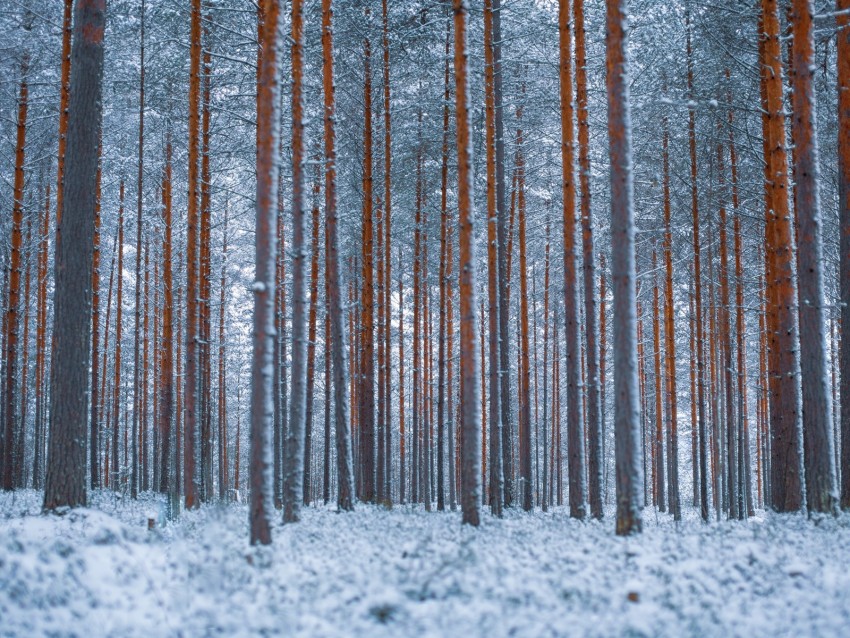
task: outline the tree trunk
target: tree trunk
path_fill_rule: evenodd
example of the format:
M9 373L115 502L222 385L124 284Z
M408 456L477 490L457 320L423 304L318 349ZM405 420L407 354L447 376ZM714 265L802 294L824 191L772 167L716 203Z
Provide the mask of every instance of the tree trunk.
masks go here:
M66 241L57 245L55 270L54 321L55 356L51 365L50 432L44 506L46 510L86 505L86 445L87 414L89 358L91 354L91 296L98 140L100 131L103 64L103 40L106 12L106 0L90 0L76 5L68 137L67 155L69 159L63 215Z
M359 414L359 438L360 498L367 502L375 502L375 430L374 327L374 295L373 262L374 246L372 196L372 121L371 43L367 34L364 38L364 138L362 232L362 275L360 305L361 316L360 349L361 364L359 369L360 385L358 410ZM366 23L371 22L368 6L366 12Z
M305 428L305 459L303 483L303 500L305 505L309 505L311 498L311 471L312 431L315 377L315 360L317 329L318 282L319 274L319 238L320 216L318 199L321 189L319 179L320 164L316 163L317 173L313 185L312 228L309 309L307 356L307 366Z
M198 330L199 316L198 301L200 293L199 278L200 261L199 252L199 201L200 181L198 173L201 43L201 0L192 0L191 7L189 105L188 176L187 239L186 249L187 267L185 350L184 391L184 429L183 460L184 470L183 476L185 507L189 510L199 506L200 479L196 461L196 446L199 414L198 377Z
M467 32L468 8L466 0L453 0L454 22L454 59L458 167L459 277L461 340L460 357L461 379L461 411L463 491L461 497L464 524L478 526L480 521L480 445L478 435L481 417L478 406L481 389L475 367L479 356L479 346L476 330L477 319L476 280L477 263L475 259L473 186L472 177L472 149L470 133Z
M166 152L163 182L163 241L162 248L163 276L162 353L162 384L159 407L160 438L162 442L160 463L161 467L159 490L163 493L168 493L172 501L176 500L177 494L176 483L178 479L173 467L169 470L173 454L171 448L174 423L174 407L173 310L174 306L173 291L172 258L172 150L170 130L166 135Z
M493 30L493 0L485 0L484 11L485 95L486 122L487 176L487 221L489 348L490 455L489 500L491 511L495 516L501 516L504 498L504 487L502 439L503 433L500 366L501 346L499 338L500 320L500 281L498 245L499 223L498 199L497 194L496 133L495 82ZM447 39L445 84L444 137L444 159L446 156L448 143L449 55ZM447 178L447 167L444 163L444 185ZM445 195L443 208L445 212Z
M840 29L837 36L838 114L839 126L838 156L839 176L838 180L840 240L840 286L841 314L840 395L841 399L840 412L842 450L841 455L841 469L842 483L841 506L850 509L850 0L837 0L836 4L839 14L837 21Z
M384 311L386 370L384 377L386 385L385 432L386 465L385 474L386 481L385 494L387 501L392 502L392 430L390 426L392 402L391 381L391 290L392 286L391 269L391 112L389 35L388 12L388 0L382 0L383 44L383 86L384 108L384 259L385 273L383 307Z
M305 244L306 221L304 212L303 189L304 140L303 78L304 59L303 8L301 0L292 0L291 48L292 72L292 161L293 165L292 230L292 347L291 390L289 418L286 440L283 472L284 486L283 491L284 523L291 523L300 521L300 507L303 496L303 486L306 386L306 335L307 312L305 278L307 252Z
M586 360L586 410L588 486L590 513L592 517L599 519L603 517L602 502L603 445L600 391L596 272L591 206L589 125L588 116L587 78L584 15L584 0L573 0L575 43L576 105L577 109L580 206L582 233L584 287Z
M225 311L228 239L227 229L228 217L228 208L226 203L224 212L221 263L219 311L218 360L218 415L219 459L220 466L219 477L219 498L223 501L227 498L230 490L229 469L229 456L227 414L226 369Z
M606 68L607 72L609 151L611 159L611 206L612 268L614 299L615 432L617 477L617 535L625 535L640 532L642 527L640 490L642 482L637 355L636 348L634 223L631 148L631 129L628 75L628 57L626 0L607 0Z
M699 205L697 182L697 164L695 118L694 108L689 108L689 129L691 203L693 227L693 252L694 301L696 320L696 391L699 475L699 496L701 517L704 521L708 520L708 487L707 476L708 436L705 409L704 364L703 352L702 289ZM693 97L693 81L694 73L691 40L690 16L688 12L687 17L687 41L688 87L689 95ZM698 479L695 471L694 480Z
M142 251L143 180L144 154L144 119L145 97L145 0L142 0L140 8L140 59L139 104L138 152L137 169L137 203L135 257L135 277L134 281L135 295L134 328L134 369L132 438L131 445L130 492L132 498L137 498L139 483L139 464L138 435L141 425L140 418L144 397L140 396L141 378L140 341L141 337L142 285L141 269Z
M198 349L199 391L198 417L200 421L201 500L208 501L213 498L213 437L211 416L211 201L210 148L210 135L211 61L209 28L210 24L208 8L203 18L201 121L200 226L199 265L199 345Z
M663 168L664 214L665 298L664 314L665 334L665 363L667 387L668 470L668 489L669 509L676 521L681 520L681 508L679 488L678 459L678 390L676 378L676 348L674 318L673 269L672 248L670 178L669 155L669 136L668 119L666 115L662 118L663 134Z
M124 199L124 183L122 179L119 188L119 208L116 280L115 352L113 360L114 369L112 395L112 472L110 476L110 486L115 492L120 489L119 447L120 429L120 393L122 374L122 340L123 324L122 319L123 297L123 261L124 227L123 213Z
M730 272L728 254L727 225L727 214L725 198L725 169L722 142L717 144L718 179L721 201L719 212L720 283L721 295L719 314L720 318L720 346L723 353L723 368L724 372L723 385L725 393L724 398L727 450L727 476L729 500L728 514L730 518L743 518L745 514L742 499L743 493L738 475L739 439L739 424L735 416L735 402L733 378L735 374L732 352L732 341L731 303L729 282Z
M3 490L12 490L15 486L15 466L19 461L14 453L16 429L23 424L18 424L15 397L18 378L18 342L19 312L21 303L22 231L24 200L24 176L26 133L29 90L27 76L29 69L29 52L24 52L21 64L21 77L18 101L17 134L16 144L11 239L11 260L6 315L4 323L6 332L5 345L4 421L3 470ZM84 487L81 505L85 501ZM85 473L85 458L83 458L83 470ZM96 148L94 154L97 162Z
M838 507L832 429L832 407L829 390L823 279L822 219L819 194L820 172L817 141L816 94L813 79L815 68L813 25L813 4L811 0L793 0L794 59L793 92L793 140L796 151L796 210L798 225L800 364L801 368L806 500L809 511L832 512Z
M279 6L279 0L265 0L262 46L263 53L258 83L256 227L255 238L255 276L252 288L254 296L251 390L251 458L250 541L252 545L271 543L270 514L272 510L270 476L270 436L273 418L273 357L275 330L274 322L276 261L276 207L279 164L276 157L279 131L277 70ZM293 5L293 18L295 14L296 1Z
M35 417L32 483L35 489L41 489L43 485L44 451L46 406L45 387L46 363L47 288L48 268L48 239L50 224L50 187L49 182L45 189L45 206L40 222L39 245L37 273L38 288L37 297L35 395L36 412ZM108 335L108 328L104 333Z
M767 282L769 352L768 367L771 383L769 404L771 425L772 507L778 511L797 511L803 506L801 433L799 389L800 385L797 323L793 312L797 299L794 281L794 241L788 201L788 163L785 142L786 137L783 110L782 64L779 37L780 24L776 0L760 0L764 32L764 62L761 72L767 105L763 116L767 152L766 163L766 191L769 203L765 240L766 258L769 264Z
M533 507L532 490L533 492L532 475L530 370L530 347L529 343L528 302L530 292L528 286L526 238L526 218L522 121L522 105L517 107L517 148L516 153L518 204L518 226L520 297L520 340L519 397L520 410L519 431L519 453L520 473L519 480L522 498L522 506L525 511L531 511ZM571 495L574 489L571 483Z
M666 511L665 491L664 436L664 416L662 402L661 346L659 311L659 293L657 277L657 253L653 249L653 364L654 362L653 373L655 384L654 391L655 407L655 436L656 480L655 486L656 496L656 504L661 512Z
M91 392L89 426L89 458L90 484L92 489L100 488L100 462L99 439L100 424L98 419L100 374L99 328L100 322L100 250L101 228L101 193L102 171L102 132L101 130L98 151L99 160L96 177L95 212L95 226L93 240L92 284L92 318L91 322L92 338L91 372L90 391ZM38 373L36 373L36 385L38 382ZM26 406L25 400L22 405Z
M72 16L74 0L64 0L62 48L61 57L61 71L57 162L56 220L56 234L55 243L58 248L61 232L65 193L65 179L66 151L68 140L69 111L72 52L72 33L74 29L75 17L72 22ZM55 343L51 345L55 347Z
M567 390L567 429L569 457L568 467L569 475L570 516L582 520L586 515L586 495L587 491L583 426L584 422L581 397L581 342L580 337L578 296L576 224L576 191L574 177L574 134L572 94L571 53L571 24L568 0L559 0L560 98L563 220L564 278L565 361Z

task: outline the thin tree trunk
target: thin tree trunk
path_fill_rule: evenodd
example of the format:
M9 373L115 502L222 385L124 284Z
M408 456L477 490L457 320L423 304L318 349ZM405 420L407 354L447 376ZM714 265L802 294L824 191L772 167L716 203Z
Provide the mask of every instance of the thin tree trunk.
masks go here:
M520 338L519 401L520 405L519 440L520 481L523 510L528 511L533 510L532 484L531 416L530 377L530 355L528 315L528 300L530 292L528 288L526 237L526 218L522 121L522 105L517 107L517 136L516 149L518 208L518 227L520 294ZM569 493L573 493L573 484Z
M3 490L12 490L15 486L15 476L14 467L18 460L14 455L17 417L15 394L18 378L18 337L21 288L22 254L22 231L24 200L24 171L29 88L27 76L29 71L29 52L24 52L21 64L21 77L18 100L17 135L15 157L15 173L13 191L13 203L11 237L11 258L5 321L5 373L3 469ZM85 503L85 489L83 485L83 490L80 505ZM85 459L83 459L83 470L85 473ZM95 162L97 158L95 150Z
M252 368L251 375L251 455L250 544L271 544L270 515L272 508L271 487L269 483L271 460L270 436L273 419L273 368L276 255L276 238L275 227L279 163L276 157L279 131L277 65L279 41L278 28L280 6L278 0L265 0L262 45L262 60L258 78L256 227L255 240L255 276L252 288L254 295ZM293 2L293 19L298 1Z
M120 396L122 364L122 336L123 280L123 261L124 227L123 212L124 208L124 183L122 179L119 188L119 204L118 237L116 279L116 311L115 334L115 352L113 360L114 369L112 395L112 473L110 479L110 486L115 492L120 489L119 447L120 429Z
M142 303L141 299L142 289L141 265L142 257L142 237L144 142L145 75L145 0L141 0L140 13L141 32L140 37L139 117L137 175L137 203L135 257L135 277L134 281L135 295L134 328L134 362L133 411L131 453L130 488L131 498L137 498L139 483L139 464L138 435L141 425L140 419L144 398L140 396L141 384L141 362L140 358L141 320Z
M383 86L384 108L384 258L385 273L383 310L384 310L386 369L385 375L386 391L385 425L386 475L385 498L390 503L392 498L392 430L390 426L392 401L391 384L391 290L392 286L391 271L391 152L391 111L388 0L382 0L383 46Z
M45 383L46 369L46 332L47 316L48 238L50 223L50 187L49 182L45 189L45 204L40 226L37 275L38 279L36 333L35 401L36 407L33 447L34 446L32 482L34 489L40 489L43 485L44 448L46 411ZM105 332L108 336L108 317Z
M691 204L693 225L694 276L695 288L696 340L697 347L696 364L696 391L699 450L699 478L700 510L703 521L708 521L708 508L707 458L708 452L706 414L705 415L704 363L702 346L703 342L701 267L699 208L697 181L697 165L695 119L694 108L689 108L689 126ZM688 86L689 95L693 96L693 80L694 74L691 41L690 14L687 13L687 40ZM693 474L695 481L697 472Z
M406 504L406 444L405 421L405 404L404 397L405 393L404 356L404 300L403 279L401 269L402 260L401 255L401 248L399 248L399 330L399 417L399 503Z
M61 57L60 101L59 110L58 137L57 168L56 213L56 230L55 243L57 248L60 240L65 193L65 175L66 153L68 138L69 112L72 52L72 36L76 18L72 19L75 9L73 8L74 0L64 0L62 48Z
M584 0L573 0L575 43L576 104L578 132L578 149L581 223L582 227L586 355L587 363L585 384L587 408L585 416L587 431L588 493L591 517L602 519L603 459L602 408L600 400L600 381L597 308L596 266L591 207L590 166L590 152L588 110L584 7Z
M626 28L627 0L607 0L606 66L607 70L609 151L611 158L611 199L612 269L614 294L615 408L615 429L617 480L617 535L625 535L640 532L642 526L640 488L642 481L640 437L640 415L636 345L634 220L631 163L631 126L628 75L628 48Z
M229 454L227 417L226 350L225 330L226 288L228 237L228 208L226 204L224 211L221 262L219 312L218 358L218 419L220 472L219 473L219 498L223 501L227 498L230 490L229 469Z
M201 446L200 452L201 470L201 499L208 502L213 496L213 437L211 416L211 215L210 134L211 62L209 27L210 23L208 8L203 18L202 42L201 147L199 257L199 342L198 347L199 393L198 416L200 420Z
M841 471L842 483L841 508L850 508L850 0L837 0L836 7L838 11L837 58L838 94L838 156L839 176L838 180L839 202L840 250L839 266L840 274L841 325L840 338L841 347L840 360L840 414L842 447L841 452Z
M681 519L681 506L679 488L678 455L678 388L676 378L676 347L674 319L673 267L672 248L671 211L669 152L669 136L668 119L666 115L662 118L663 137L664 226L665 290L664 320L665 328L665 367L667 386L668 474L668 491L669 509L677 522Z
M200 180L198 176L201 45L201 0L192 0L191 7L189 105L188 176L187 239L186 249L187 269L185 350L184 389L184 416L183 475L185 506L189 510L199 506L200 482L196 460L196 447L199 412L198 379L198 330L199 316L198 301L200 292L199 279L200 260L199 251L199 202Z
M727 224L727 214L725 198L725 167L722 143L717 144L718 177L721 202L719 212L720 284L721 291L720 310L720 347L723 353L725 419L727 431L727 475L729 498L729 506L728 511L730 518L743 518L746 512L742 502L743 490L738 476L739 438L739 429L742 425L736 420L733 377L736 373L733 367L731 305L730 289L729 285L730 271L728 253Z
M160 436L162 442L161 457L160 492L169 494L173 506L177 496L177 474L169 471L172 455L171 445L174 426L174 375L173 312L174 306L172 264L172 150L170 129L166 135L166 153L163 180L163 241L162 248L163 276L162 353L162 385L159 408Z
M544 277L543 351L543 425L542 429L543 437L543 447L542 451L543 463L541 494L541 506L544 513L548 510L551 499L549 491L550 482L548 478L549 468L549 450L550 446L548 434L549 426L549 377L548 373L549 355L549 297L550 275L550 243L549 239L550 231L550 224L547 213Z
M479 355L479 346L476 330L477 319L476 282L477 263L475 259L473 182L472 177L472 149L470 131L467 33L468 9L466 0L453 0L454 22L454 59L458 168L459 250L459 278L461 337L460 367L461 371L461 410L463 491L461 497L464 524L478 526L480 521L480 452L478 435L481 417L478 406L481 389L475 368Z
M293 274L292 295L292 354L290 411L286 440L283 472L284 486L283 491L284 523L292 523L300 520L300 507L303 496L303 487L306 385L306 335L307 311L305 281L307 252L305 244L306 221L304 212L303 191L304 138L303 76L304 62L303 6L301 0L292 0L291 48L292 72L292 182L293 186L292 207L292 270Z
M661 346L659 311L659 292L657 276L657 253L653 249L653 364L654 362L653 373L655 383L654 394L655 404L654 408L655 414L655 454L657 471L655 487L656 491L656 504L661 512L666 511L665 490L664 437L664 416L662 402Z
M100 249L101 227L101 193L102 171L102 131L98 149L99 160L96 177L95 214L95 225L93 241L92 288L92 318L91 322L92 340L91 373L90 392L89 456L90 484L92 489L100 488L100 465L99 434L100 428L98 414L100 400L99 389L101 373L99 367L100 362L99 339L100 311ZM38 371L35 378L38 385ZM105 326L108 332L108 322Z
M142 375L140 429L139 435L141 483L139 488L146 493L149 489L148 418L148 405L150 348L149 339L150 317L150 296L149 241L145 240L144 271L144 299L142 332L143 338L142 353Z
M312 229L310 278L308 340L307 349L307 366L305 428L305 458L303 484L303 499L305 505L309 505L311 498L311 467L312 431L315 377L315 360L317 328L318 283L319 273L319 239L320 215L318 199L321 189L319 180L320 176L317 174L313 184ZM320 164L315 165L320 171Z
M499 338L500 320L500 284L498 235L499 231L499 218L497 190L500 185L497 180L495 80L493 29L493 0L485 0L484 11L485 97L486 119L487 227L488 265L489 365L490 443L489 504L494 516L501 516L504 498L504 487L502 439L502 413L500 364L501 346ZM449 83L449 44L447 33L446 54L444 128L443 147L444 151L443 182L445 187L447 176L448 119ZM446 197L444 189L443 204L444 215L446 210L445 201ZM444 258L440 267L444 268ZM445 294L443 287L440 293Z
M560 100L561 133L564 271L565 362L567 389L567 421L570 512L571 517L582 519L586 517L586 497L587 493L584 436L583 432L584 420L581 397L581 368L577 265L576 192L574 177L574 125L572 85L571 24L568 0L559 0Z
M367 502L375 502L375 435L374 338L374 293L373 262L374 248L372 196L372 122L371 41L367 34L364 39L364 136L362 234L362 284L360 300L361 324L359 337L361 364L359 368L360 385L358 409L359 415L359 440L360 498ZM368 6L365 11L366 24L371 21Z

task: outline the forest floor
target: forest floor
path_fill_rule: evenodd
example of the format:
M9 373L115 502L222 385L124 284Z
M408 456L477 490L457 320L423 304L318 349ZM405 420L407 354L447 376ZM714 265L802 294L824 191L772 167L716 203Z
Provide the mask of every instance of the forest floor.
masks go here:
M677 527L668 516L645 510L645 533L628 539L614 536L611 515L602 522L575 522L562 507L548 513L509 512L502 521L486 516L479 530L461 526L459 513L429 513L414 507L381 508L360 506L355 513L341 514L326 508L307 508L300 525L273 526L274 544L265 549L249 548L246 506L207 506L148 532L147 519L161 509L156 500L131 501L106 493L95 494L93 507L62 515L40 515L40 492L0 493L0 636L457 636L464 638L479 636L847 636L850 618L850 515L815 520L762 513L746 522L700 523L691 509Z

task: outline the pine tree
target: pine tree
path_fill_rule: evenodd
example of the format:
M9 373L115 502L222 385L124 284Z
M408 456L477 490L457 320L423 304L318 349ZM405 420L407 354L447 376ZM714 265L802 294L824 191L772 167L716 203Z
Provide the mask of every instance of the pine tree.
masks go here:
M611 159L611 220L614 311L615 430L617 487L617 535L627 535L640 532L642 527L640 490L642 483L640 432L640 412L636 347L634 221L631 163L631 128L628 71L627 0L607 0L606 63L607 72L609 152Z
M467 35L468 7L466 0L453 0L454 24L454 59L458 168L459 252L459 278L461 342L460 348L462 460L462 491L461 498L464 524L478 526L480 522L480 460L479 437L481 416L479 411L480 383L475 368L479 357L479 346L477 332L476 272L477 268L473 238L474 216L472 173L472 150L469 126L469 92Z
M270 436L273 418L273 404L272 393L275 291L275 274L276 236L275 232L277 192L279 164L275 156L278 146L278 82L277 77L279 0L265 0L262 46L263 53L258 85L257 140L257 183L256 204L255 263L256 272L252 289L254 296L253 331L253 350L251 376L251 459L250 544L270 544L271 487L268 483L271 451Z
M292 80L292 211L292 333L291 393L283 470L283 492L284 522L291 523L299 521L303 487L306 386L307 306L305 279L307 252L305 242L306 229L303 192L304 183L303 92L304 41L303 24L303 8L301 0L292 0L291 48Z
M829 396L826 327L824 316L822 221L819 192L820 171L817 140L814 43L813 28L813 4L811 0L794 0L792 18L794 36L793 117L792 133L796 155L796 213L798 224L800 366L801 370L806 499L809 511L831 512L837 509L837 489L835 476L832 422L832 404Z
M55 355L51 365L50 430L44 509L49 510L86 505L86 445L79 442L86 440L88 375L91 352L91 280L92 276L98 139L100 134L106 0L90 0L77 3L75 10L73 46L73 66L70 84L67 155L69 164L64 183L63 226L66 240L58 244L55 269L54 318Z

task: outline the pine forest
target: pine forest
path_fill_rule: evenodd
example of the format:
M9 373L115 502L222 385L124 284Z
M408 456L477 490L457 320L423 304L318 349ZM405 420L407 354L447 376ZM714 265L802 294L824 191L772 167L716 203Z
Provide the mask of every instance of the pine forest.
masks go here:
M0 16L0 636L841 636L850 622L850 201L850 0L160 0L1 0Z

